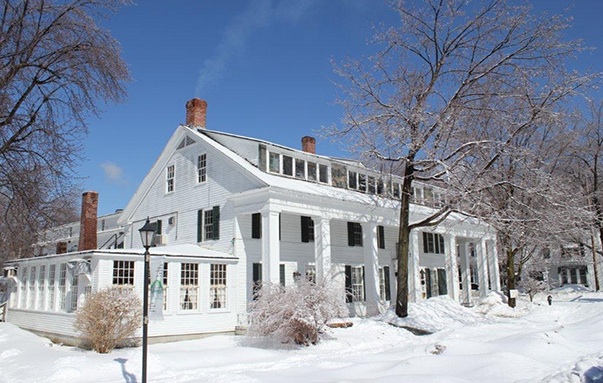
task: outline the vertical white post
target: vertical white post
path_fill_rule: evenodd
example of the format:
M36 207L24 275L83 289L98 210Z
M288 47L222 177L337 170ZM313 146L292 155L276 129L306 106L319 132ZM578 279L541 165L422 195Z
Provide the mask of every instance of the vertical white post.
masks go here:
M488 251L489 275L490 275L491 287L492 291L501 292L500 275L499 264L496 239L487 241Z
M373 222L370 222L363 224L363 241L364 253L365 275L365 284L367 312L367 316L373 316L379 314L379 294L378 259L377 225Z
M448 295L457 302L459 302L459 297L460 293L459 288L459 279L457 257L457 246L456 237L451 234L445 236L446 246L446 258L447 275Z
M408 262L409 284L409 302L418 302L421 298L421 291L420 268L420 256L419 235L419 231L413 229L410 234L410 252Z
M316 273L317 281L332 277L331 272L331 255L330 232L330 221L328 218L320 217L313 217L315 232L315 255Z
M261 241L262 245L262 281L264 282L278 284L280 279L279 270L280 253L279 230L279 212L270 210L262 212L262 237Z
M477 259L477 263L479 283L479 287L480 297L485 297L488 292L488 272L486 256L486 251L485 240L481 239L475 243L475 248Z
M470 256L469 243L463 243L459 248L461 264L462 281L463 291L463 303L469 306L472 304L471 299L471 279L470 260Z

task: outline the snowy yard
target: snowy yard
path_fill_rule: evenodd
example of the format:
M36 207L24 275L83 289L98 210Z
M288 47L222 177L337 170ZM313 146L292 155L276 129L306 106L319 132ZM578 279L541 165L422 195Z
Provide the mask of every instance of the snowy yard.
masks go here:
M419 326L435 331L432 335L416 336L407 331L373 319L355 319L352 328L330 330L329 335L314 347L299 347L240 336L215 336L200 340L149 345L149 382L229 382L288 382L516 382L603 382L603 293L573 291L553 293L553 306L548 306L544 295L537 296L533 305L521 300L518 309L512 310L501 304L494 296L472 309L463 308L446 297L434 298L410 307L412 319L398 324ZM104 355L69 347L59 346L6 323L0 323L0 382L112 382L129 383L140 382L141 348L116 350Z

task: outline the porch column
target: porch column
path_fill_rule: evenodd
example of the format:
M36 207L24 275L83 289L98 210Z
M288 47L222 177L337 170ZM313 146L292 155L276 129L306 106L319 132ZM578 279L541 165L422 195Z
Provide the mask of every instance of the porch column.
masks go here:
M373 222L362 223L363 229L363 245L364 253L365 275L365 287L367 311L367 316L371 316L379 314L379 294L378 259L377 225Z
M459 288L459 279L457 259L457 246L456 237L451 234L445 236L445 245L447 257L446 262L447 273L448 279L447 283L448 285L448 295L457 302L459 302L459 297L460 293Z
M261 257L262 261L262 281L270 283L278 284L280 279L279 268L280 254L279 231L279 212L271 210L262 212L262 237L261 241L262 247L262 253Z
M332 276L331 273L331 254L330 231L330 221L328 218L320 217L313 217L314 222L315 238L314 244L315 246L316 281L322 281L324 279L330 280Z
M421 292L420 267L420 257L419 234L419 230L412 230L410 234L410 250L408 255L409 291L409 302L415 302L421 300Z
M471 281L470 258L469 260L470 253L469 248L469 243L467 242L460 245L459 248L461 269L461 273L463 290L463 298L462 303L466 305L470 306L472 305L471 298Z
M487 240L488 258L489 270L491 289L492 291L501 292L500 277L499 264L496 240Z
M486 256L486 244L484 239L479 239L475 244L475 248L477 260L477 265L479 282L479 287L480 297L485 297L488 292L488 272Z

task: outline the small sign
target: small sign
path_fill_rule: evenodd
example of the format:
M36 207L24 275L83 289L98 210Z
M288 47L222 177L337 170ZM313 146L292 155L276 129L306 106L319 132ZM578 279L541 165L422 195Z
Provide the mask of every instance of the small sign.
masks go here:
M519 295L519 293L517 289L513 289L509 290L509 297L512 298L517 298Z

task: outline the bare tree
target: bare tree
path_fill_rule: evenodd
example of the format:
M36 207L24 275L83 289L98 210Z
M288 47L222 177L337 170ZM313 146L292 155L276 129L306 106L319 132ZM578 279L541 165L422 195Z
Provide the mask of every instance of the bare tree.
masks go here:
M458 197L477 188L474 182L499 162L507 145L530 128L557 118L558 105L592 78L564 71L563 62L583 49L579 41L562 41L561 33L568 25L562 17L535 16L527 6L512 6L505 0L466 1L462 0L428 0L407 5L402 1L395 7L400 16L400 25L377 33L375 41L381 48L375 55L363 60L350 60L335 69L344 79L342 104L346 110L345 126L334 129L334 133L346 136L360 154L398 165L404 180L401 194L396 309L396 314L401 317L408 316L408 269L409 235L411 230L440 223L455 209L454 203L458 198L448 200L448 204L417 222L410 222L410 204L412 185L415 180L444 183ZM460 175L464 177L458 181L450 178Z
M28 216L47 216L45 210L60 198L70 194L75 182L73 169L80 156L82 139L87 132L86 117L98 114L103 103L121 101L125 97L124 82L129 79L127 67L120 55L120 46L108 31L99 26L96 21L117 10L127 0L75 0L65 1L43 0L4 0L0 16L0 196L0 212L6 222L10 222L11 209L17 200Z

